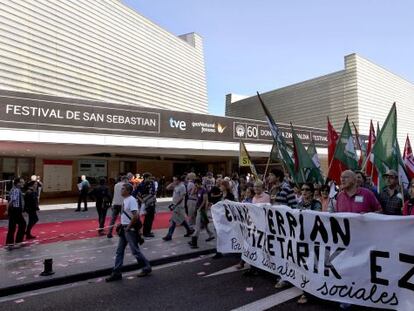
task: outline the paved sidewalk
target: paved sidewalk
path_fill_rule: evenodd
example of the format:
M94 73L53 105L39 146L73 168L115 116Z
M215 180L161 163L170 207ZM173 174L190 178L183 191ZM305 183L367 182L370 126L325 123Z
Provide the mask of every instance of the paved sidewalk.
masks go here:
M115 253L118 237L110 239L102 237L80 240L28 246L10 251L0 249L0 297L20 292L61 284L88 279L94 277L103 277L109 274L114 263ZM140 248L153 265L176 261L214 252L217 241L205 242L207 236L201 235L199 241L199 249L191 249L187 243L190 238L184 238L184 228L177 227L173 241L165 242L161 239L168 231L164 229L154 231L155 238L147 240ZM39 275L43 270L43 260L52 257L54 275L45 277ZM127 248L124 264L126 270L132 270L138 268L135 260Z
M74 210L77 206L77 202L72 202L70 203L47 204L42 204L40 205L40 209L41 211L58 210L70 209ZM159 205L159 203L171 202L173 198L169 197L166 197L162 198L157 198L157 205ZM88 208L95 208L95 202L93 201L88 201ZM82 203L82 207L83 209L83 205Z
M76 203L70 203L50 205L41 205L38 214L39 220L38 224L43 223L57 222L70 220L93 219L98 219L98 216L95 205L95 202L90 202L88 205L88 212L75 212L76 207ZM168 206L171 202L171 198L161 198L163 199L158 199L156 211L159 212L169 212ZM0 220L0 227L8 227L8 219L3 219L5 220ZM111 216L112 210L108 208L107 216ZM25 212L24 215L27 219L27 215Z

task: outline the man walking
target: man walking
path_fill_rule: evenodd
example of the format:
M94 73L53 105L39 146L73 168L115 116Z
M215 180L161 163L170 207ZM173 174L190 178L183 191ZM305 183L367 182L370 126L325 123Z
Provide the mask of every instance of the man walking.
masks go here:
M198 248L198 238L202 228L206 229L208 236L206 240L208 242L214 239L214 233L209 229L208 224L209 222L207 214L208 202L208 194L206 189L202 185L202 179L196 179L195 184L197 196L196 209L196 223L195 230L192 236L192 238L189 244L193 249Z
M172 200L173 206L173 213L170 220L170 226L167 235L162 239L165 241L171 241L174 232L177 224L181 224L185 228L187 232L184 236L187 237L191 236L195 232L189 226L185 218L185 212L184 201L186 193L186 189L184 183L186 177L185 175L180 177L178 176L173 178L173 182L167 186L167 190L173 190L173 196Z
M122 269L126 245L130 245L129 246L133 255L136 259L139 265L143 267L142 271L136 276L141 277L149 275L152 271L149 261L145 257L141 252L138 243L139 230L137 224L139 222L138 215L138 206L137 202L133 196L131 196L133 189L132 184L127 183L121 186L121 194L124 199L122 208L121 221L118 246L116 252L115 265L111 274L105 281L109 282L123 279L122 278Z
M156 200L155 187L154 183L151 179L151 173L143 173L143 180L138 186L136 190L137 195L136 196L140 203L144 204L145 208L144 213L145 215L143 227L143 233L144 237L150 238L155 237L152 231L152 225L154 220L156 205Z
M88 191L89 193L90 184L85 175L82 175L81 177L81 181L78 185L79 192L78 205L76 210L74 211L79 212L81 211L81 203L83 200L84 204L84 210L82 211L86 211L88 210L87 205Z
M113 227L115 223L118 216L119 214L120 216L123 200L123 196L122 198L121 192L122 186L128 183L128 179L126 176L122 176L120 181L119 182L115 184L113 193L112 208L112 216L107 236L107 238L112 238Z
M13 183L13 186L10 192L9 197L10 195L7 213L9 218L7 238L6 239L6 247L8 250L12 250L16 243L18 248L23 240L26 230L26 222L23 216L24 202L23 195L21 189L24 183L24 180L20 178L16 178ZM16 225L18 226L18 230L15 238Z

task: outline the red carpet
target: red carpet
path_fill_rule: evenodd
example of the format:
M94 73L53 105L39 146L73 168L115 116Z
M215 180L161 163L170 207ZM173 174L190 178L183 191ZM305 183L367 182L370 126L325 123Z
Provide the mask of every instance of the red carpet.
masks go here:
M36 224L31 233L38 238L34 240L30 240L30 242L43 244L46 243L54 243L58 241L80 240L81 239L97 237L98 235L97 231L98 225L97 219L93 220L88 219L86 220L71 220L59 222ZM153 230L159 229L168 228L171 212L160 212L155 215L153 226ZM0 246L4 246L5 244L7 232L7 227L0 227ZM107 217L105 226L108 226L110 222L110 217Z

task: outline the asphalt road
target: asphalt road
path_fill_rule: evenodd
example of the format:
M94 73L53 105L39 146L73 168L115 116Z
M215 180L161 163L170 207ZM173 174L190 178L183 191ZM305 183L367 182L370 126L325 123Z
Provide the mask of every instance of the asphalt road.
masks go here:
M338 310L338 304L317 300L313 300L305 306L299 306L296 302L299 290L292 288L278 290L274 288L275 276L268 274L252 277L243 276L243 271L237 271L234 267L238 262L238 257L226 257L216 260L207 257L203 257L184 262L155 267L151 276L143 278L136 278L136 272L125 274L122 281L107 283L101 278L7 297L0 298L0 311L37 310L140 310L156 311L163 310L196 310L200 311L231 310L244 310L253 311L267 309L281 311L296 310L313 311L320 310L325 311ZM352 310L374 310L357 307Z

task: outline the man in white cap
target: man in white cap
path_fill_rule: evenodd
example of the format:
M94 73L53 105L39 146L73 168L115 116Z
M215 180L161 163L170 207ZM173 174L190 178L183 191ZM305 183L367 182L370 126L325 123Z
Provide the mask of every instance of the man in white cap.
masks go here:
M383 210L383 213L387 215L402 215L402 209L404 202L404 189L401 189L399 182L399 176L397 171L391 169L386 171L386 172L383 176L385 179L387 186L383 188L380 194L379 200Z

